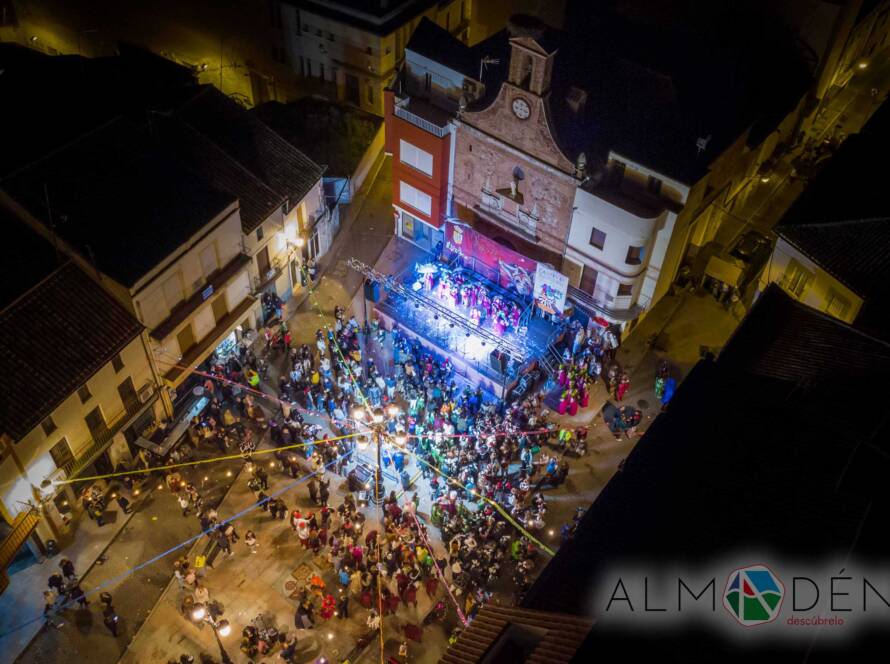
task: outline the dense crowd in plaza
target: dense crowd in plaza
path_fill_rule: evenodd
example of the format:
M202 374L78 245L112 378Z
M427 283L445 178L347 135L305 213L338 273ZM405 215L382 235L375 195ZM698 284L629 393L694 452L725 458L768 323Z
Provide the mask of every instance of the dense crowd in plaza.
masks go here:
M545 490L559 486L567 478L569 454L586 454L587 427L574 429L550 423L542 392L509 403L487 394L455 375L448 359L437 356L398 329L384 330L374 323L361 326L337 306L332 326L317 330L315 346L293 344L286 322L265 329L258 345L244 344L209 369L203 387L210 404L189 428L189 440L166 461L187 462L200 447L230 455L236 448L244 459L247 481L260 508L281 528L290 528L303 549L328 560L337 581L326 583L315 573L295 594L294 632L257 621L242 627L241 648L251 659L272 654L284 661L294 661L301 633L326 620L347 619L360 606L371 634L401 606L416 606L419 591L433 600L432 618L442 616L447 604L454 604L461 621L469 620L494 592L518 602L530 585L541 562L546 519ZM222 555L254 554L271 539L267 529L239 533L237 523L224 520L203 498L201 490L174 472L165 473L165 481L179 502L183 517L194 515L207 539L197 559L181 558L172 567L181 592L180 607L184 620L217 622L221 613L202 581ZM614 362L615 337L567 324L563 337L563 362L555 381L561 390L558 411L572 414L586 405L592 383L602 378L617 401L622 401L630 381ZM362 463L361 451L380 435L383 472L398 485L377 507L369 481L358 481L354 467ZM287 505L287 494L269 496L269 473L279 473L305 483L312 509ZM256 455L257 441L268 431L275 458ZM334 476L345 476L348 493L332 495L331 483ZM562 538L570 538L581 511L562 528ZM419 639L420 626L408 624L405 636ZM421 495L429 498L429 517L420 515ZM321 416L329 422L330 433L311 421ZM55 589L48 591L47 614L52 614ZM664 392L665 374L660 372L655 390ZM78 588L65 590L73 600L84 595ZM161 459L143 459L148 465L159 465Z

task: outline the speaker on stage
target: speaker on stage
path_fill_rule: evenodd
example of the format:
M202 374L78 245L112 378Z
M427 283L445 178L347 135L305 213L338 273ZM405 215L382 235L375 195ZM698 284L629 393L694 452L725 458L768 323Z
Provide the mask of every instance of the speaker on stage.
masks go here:
M490 364L491 368L500 373L505 375L508 364L511 358L508 353L495 349L489 354Z
M381 284L378 282L367 279L364 282L364 293L365 299L375 303L381 302Z

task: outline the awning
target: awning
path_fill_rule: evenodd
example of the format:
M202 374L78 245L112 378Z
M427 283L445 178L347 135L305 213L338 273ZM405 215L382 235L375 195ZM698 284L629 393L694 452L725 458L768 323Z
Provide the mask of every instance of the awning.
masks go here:
M208 397L202 396L195 403L169 430L162 441L158 444L140 436L134 441L136 445L152 452L162 457L169 453L170 451L186 432L193 417L200 414L209 402Z
M742 268L728 261L717 256L711 256L705 270L705 275L734 287L737 286L742 273Z

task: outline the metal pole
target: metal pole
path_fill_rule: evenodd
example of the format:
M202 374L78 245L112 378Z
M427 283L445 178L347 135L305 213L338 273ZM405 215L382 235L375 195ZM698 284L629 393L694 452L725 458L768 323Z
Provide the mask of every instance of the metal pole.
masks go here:
M226 651L220 638L218 633L217 628L215 623L211 623L212 629L218 645L220 652L222 664L233 664L233 662Z

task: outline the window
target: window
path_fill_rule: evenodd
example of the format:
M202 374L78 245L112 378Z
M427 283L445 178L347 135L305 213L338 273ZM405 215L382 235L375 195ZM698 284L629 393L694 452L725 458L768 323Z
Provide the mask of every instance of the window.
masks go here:
M50 454L57 468L62 468L66 465L74 461L74 457L66 438L62 438L59 442L54 445L50 450Z
M263 241L262 240L264 236L264 232L262 226L261 226L257 228L256 233L256 238L257 242Z
M368 104L374 104L374 91L373 86L369 84L367 88L367 100Z
M325 74L324 67L323 63L319 63L319 77L323 82L325 79Z
M91 399L92 395L89 390L87 384L78 389L78 395L81 401L81 403L85 403Z
M213 244L212 242L202 249L200 253L200 261L204 277L207 278L218 269L218 264L214 242Z
M423 192L404 182L400 182L400 200L411 207L428 215L431 214L431 197Z
M46 435L49 435L57 429L57 427L52 417L53 416L47 416L41 423L41 427Z
M178 273L170 277L164 282L163 289L164 295L168 308L172 310L183 298L182 287Z
M850 306L850 302L845 298L832 289L829 290L828 304L826 308L827 313L839 319L846 319Z
M432 85L432 75L426 72L424 80L424 92L430 92Z
M642 262L643 254L643 247L638 247L630 246L628 250L626 258L626 264L637 265Z
M119 353L112 358L112 365L115 373L119 373L124 367L124 363Z
M619 296L628 296L632 295L633 288L633 284L619 284L617 294Z
M807 270L795 259L791 259L785 271L782 281L782 286L790 293L796 297L800 298L813 275Z
M647 183L647 190L651 193L655 195L661 195L662 182L660 179L653 176L649 176Z
M328 41L333 42L335 41L335 37L333 33L329 32L328 31L327 37Z
M589 243L594 247L601 250L603 249L606 237L605 233L593 227L591 234Z
M373 50L371 46L367 46L366 49L366 54L369 55L373 55Z
M399 146L400 150L400 161L428 175L432 176L433 170L433 155L400 138Z

